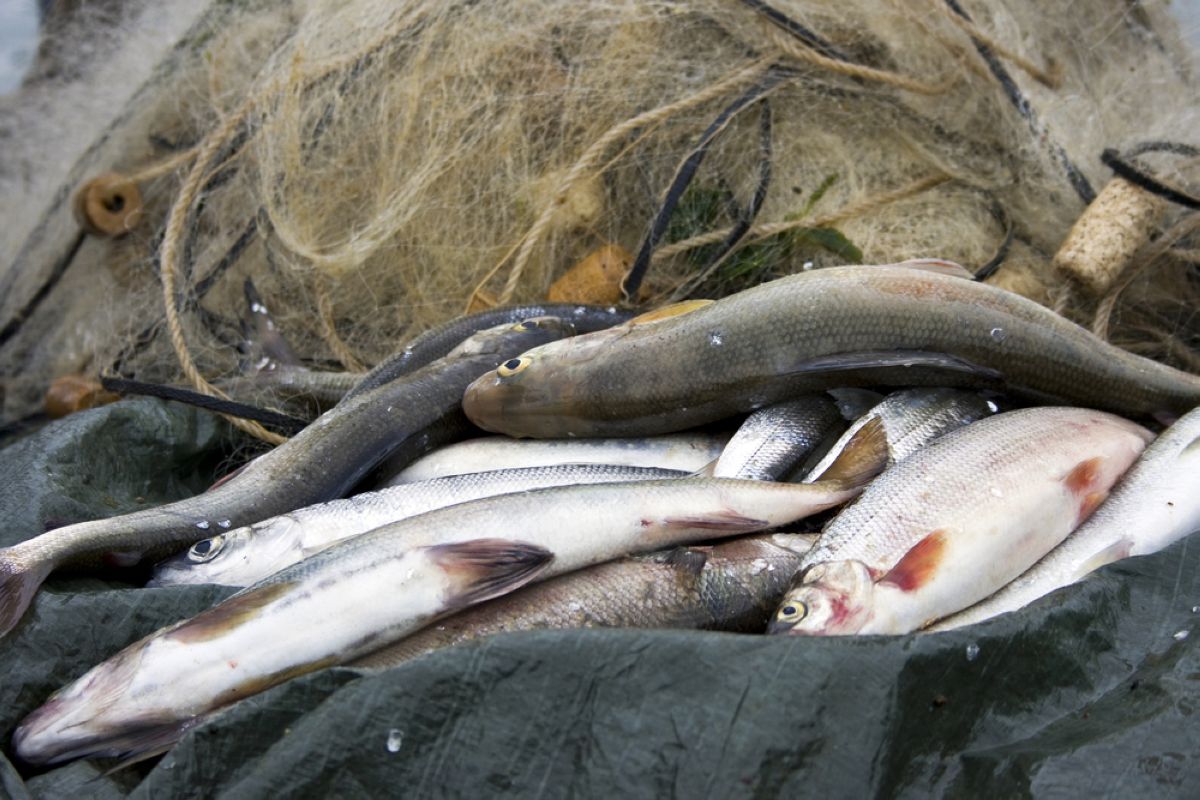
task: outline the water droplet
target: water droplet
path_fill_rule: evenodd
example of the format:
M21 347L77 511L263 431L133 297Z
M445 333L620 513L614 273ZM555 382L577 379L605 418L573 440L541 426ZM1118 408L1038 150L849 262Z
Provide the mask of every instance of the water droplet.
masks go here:
M989 493L994 497L999 498L1003 497L1003 492L999 488L995 487L990 487Z
M712 346L721 346L723 343L723 335L719 332L710 332L709 337L709 341Z
M1003 342L1007 337L1007 332L1003 328L997 327L991 329L990 334L993 339L998 342Z
M196 527L203 530L207 530L210 526L210 523L207 521L200 521L196 523Z
M397 753L401 748L403 740L403 734L401 730L393 728L389 730L386 741L386 748L389 753Z
M231 520L227 519L223 519L217 523L221 528L227 529L231 527Z
M583 605L578 601L571 601L568 605L569 611L573 612L577 612L583 609Z
M989 400L986 403L986 404L990 412L995 413L999 412L999 405L993 401Z
M1192 613L1200 613L1200 606L1193 606L1191 609Z
M390 405L386 408L386 412L390 414L393 410L393 406L390 406Z
M1190 631L1186 629L1175 632L1172 637L1178 641L1182 641L1188 638Z
M972 643L967 645L965 649L966 657L968 661L973 661L979 656L980 649L977 643Z
M811 261L805 261L802 265L802 271L811 271L814 267L814 263Z

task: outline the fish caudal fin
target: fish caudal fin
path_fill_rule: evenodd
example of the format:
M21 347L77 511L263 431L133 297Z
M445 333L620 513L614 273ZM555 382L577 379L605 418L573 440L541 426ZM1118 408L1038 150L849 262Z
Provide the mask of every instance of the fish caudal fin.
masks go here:
M450 607L459 608L485 601L508 593L531 581L544 571L553 559L553 554L544 548L524 542L494 538L487 538L428 547L430 557L452 580L452 593L448 600Z
M814 480L821 482L834 481L844 485L848 488L863 486L879 474L887 467L891 455L883 422L879 417L875 417L861 427L847 443L834 462Z
M0 636L4 636L20 621L40 586L51 570L51 565L28 567L12 553L12 548L0 550Z

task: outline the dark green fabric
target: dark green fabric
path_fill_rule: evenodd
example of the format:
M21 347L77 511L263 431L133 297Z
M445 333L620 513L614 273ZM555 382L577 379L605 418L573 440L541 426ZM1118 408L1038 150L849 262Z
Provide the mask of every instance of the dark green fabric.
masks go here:
M0 762L0 785L13 797L424 797L643 797L942 796L959 797L1194 796L1200 783L1200 728L1191 717L1200 706L1200 539L1193 536L1154 556L1120 562L1020 613L947 634L833 639L776 638L668 631L572 631L509 635L428 656L388 672L327 669L245 700L192 731L163 759L103 777L104 764L76 763L21 780L8 763ZM88 579L53 582L15 633L0 643L0 704L6 743L16 722L55 689L149 631L206 607L229 591L212 587L158 589L116 588ZM10 455L0 452L0 478Z

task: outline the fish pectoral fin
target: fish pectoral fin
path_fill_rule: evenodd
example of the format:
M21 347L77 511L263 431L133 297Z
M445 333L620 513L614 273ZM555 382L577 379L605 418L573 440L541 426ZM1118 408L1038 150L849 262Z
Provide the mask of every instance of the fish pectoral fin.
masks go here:
M691 473L690 477L712 477L719 459L718 458L711 461L699 469Z
M0 637L4 636L21 620L41 585L52 569L52 564L36 565L32 568L24 566L19 559L11 553L11 549L0 550Z
M736 532L748 532L765 529L770 526L770 521L748 517L731 511L723 511L691 516L669 517L663 519L663 524L669 528L693 528L705 530Z
M889 583L906 592L921 588L931 580L943 560L947 542L947 531L939 529L932 532L908 550L896 565L879 579L878 583Z
M917 368L968 376L991 383L1000 383L1004 376L997 370L980 365L952 354L918 350L895 350L891 351L860 351L826 355L798 363L786 371L792 375L834 373L880 369Z
M430 546L428 550L429 557L451 578L451 590L447 600L448 607L455 609L471 605L509 593L534 579L548 567L555 556L547 549L529 543L499 538L485 538L462 542Z
M835 481L850 488L864 485L883 471L888 465L890 458L890 449L887 441L886 430L881 419L877 415L860 428L851 438L838 456L825 471L815 477L815 481Z
M899 268L923 271L950 277L956 277L974 281L976 276L967 269L955 262L943 259L926 258L924 259L912 259L907 261L870 267L875 269L882 268Z

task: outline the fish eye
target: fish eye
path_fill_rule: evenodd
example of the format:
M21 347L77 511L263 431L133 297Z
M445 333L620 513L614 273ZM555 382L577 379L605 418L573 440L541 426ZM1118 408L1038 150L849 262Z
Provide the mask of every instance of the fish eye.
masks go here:
M514 325L511 330L518 332L526 332L535 330L542 326L538 320L528 319Z
M525 369L532 363L532 359L528 357L512 358L500 365L497 369L498 376L504 378L518 374Z
M806 604L798 601L788 603L781 608L777 614L778 620L789 622L797 622L803 619L808 613L808 608Z
M195 563L203 563L212 559L221 551L225 542L225 535L218 535L195 543L188 551L188 559Z

